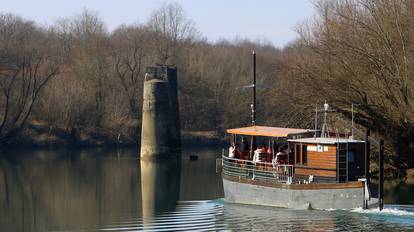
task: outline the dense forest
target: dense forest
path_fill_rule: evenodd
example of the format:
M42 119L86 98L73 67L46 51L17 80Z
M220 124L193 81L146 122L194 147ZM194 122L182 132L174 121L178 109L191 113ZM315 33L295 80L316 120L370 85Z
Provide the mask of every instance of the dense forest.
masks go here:
M265 88L258 88L258 124L310 128L314 127L315 104L322 105L326 99L336 111L331 118L332 127L343 129L350 126L351 104L354 104L355 120L360 128L370 128L376 136L384 138L387 146L388 164L404 177L407 169L414 167L414 76L414 30L414 2L407 0L357 0L329 1L323 0L315 3L316 15L296 27L298 38L283 48L277 48L268 42L239 39L209 42L177 3L168 4L153 12L147 22L140 24L122 25L110 32L97 13L86 10L80 14L73 17L61 19L51 25L44 26L12 14L0 14L0 141L1 145L26 144L53 144L57 145L89 143L97 145L115 143L134 144L139 142L143 78L146 66L157 64L175 65L178 69L181 124L183 131L213 131L220 132L229 127L250 125L251 90L242 87L251 83L252 75L251 52L256 50L258 85Z

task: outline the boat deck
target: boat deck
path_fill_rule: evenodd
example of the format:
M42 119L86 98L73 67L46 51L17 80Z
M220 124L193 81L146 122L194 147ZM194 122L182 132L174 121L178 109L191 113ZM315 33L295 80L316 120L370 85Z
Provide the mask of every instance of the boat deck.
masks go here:
M307 190L328 189L338 189L359 188L363 188L364 186L363 182L357 181L348 182L344 183L320 183L298 184L294 184L296 183L291 184L278 182L266 181L240 177L234 176L229 176L223 173L223 178L229 181L241 183L261 186L268 187L283 189L289 189L302 190L309 189Z
M320 182L321 179L315 177L310 179L309 176L295 175L295 166L291 164L278 164L270 162L254 162L250 160L244 159L229 158L229 157L222 155L222 171L224 175L238 177L247 179L258 180L274 183L297 184L304 184L314 182ZM324 183L336 183L335 180L322 179Z
M310 179L306 181L303 176L296 176L294 173L294 165L288 164L277 164L265 162L255 162L248 160L231 158L224 156L222 158L222 173L225 198L227 201L237 203L262 205L301 209L348 209L361 207L367 196L365 192L365 182L361 181L333 182L315 182ZM369 205L375 203L372 197Z

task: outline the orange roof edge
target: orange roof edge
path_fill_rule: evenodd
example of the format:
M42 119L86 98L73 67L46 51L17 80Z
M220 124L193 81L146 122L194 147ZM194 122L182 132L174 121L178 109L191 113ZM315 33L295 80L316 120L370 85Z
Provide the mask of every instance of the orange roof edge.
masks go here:
M249 126L251 127L246 127L230 129L227 129L226 132L230 134L247 135L257 136L274 137L286 137L289 135L294 134L298 134L307 132L311 132L312 131L308 129L288 128L273 127L261 126Z

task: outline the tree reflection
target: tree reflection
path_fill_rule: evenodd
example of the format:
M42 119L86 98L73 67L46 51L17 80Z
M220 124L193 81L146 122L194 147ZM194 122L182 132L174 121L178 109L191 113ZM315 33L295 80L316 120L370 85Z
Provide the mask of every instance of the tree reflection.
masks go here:
M130 221L137 221L136 225L141 229L142 223L149 224L155 218L162 214L169 214L177 211L177 201L214 199L223 197L220 173L215 173L215 152L205 150L198 161L189 161L188 156L184 151L183 159L163 161L139 161L136 150L119 150L91 149L89 150L24 150L3 152L0 161L0 231L37 231L82 230L87 229L98 230L104 227L113 226L117 228L126 225L131 226Z
M25 158L18 154L10 154L9 158L0 158L0 212L0 231L35 231L58 230L70 228L91 228L114 220L114 215L126 214L141 215L139 167L138 161L134 159L112 159L113 153L107 152L76 151L68 155L64 152L38 151Z

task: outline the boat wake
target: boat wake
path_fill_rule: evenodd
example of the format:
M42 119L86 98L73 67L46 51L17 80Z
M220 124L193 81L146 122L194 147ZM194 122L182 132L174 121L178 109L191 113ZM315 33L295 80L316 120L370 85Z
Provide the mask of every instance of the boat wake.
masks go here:
M384 215L395 216L404 216L413 217L414 219L414 205L385 205L383 210L381 212L378 208L372 209L368 209L356 208L351 210L351 212L366 214Z
M369 219L389 225L398 225L403 226L410 230L414 229L414 205L384 205L384 208L381 212L378 208L365 210L361 208L357 208L350 211L351 213L355 213L363 215Z

